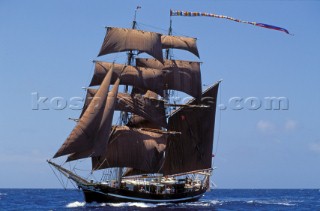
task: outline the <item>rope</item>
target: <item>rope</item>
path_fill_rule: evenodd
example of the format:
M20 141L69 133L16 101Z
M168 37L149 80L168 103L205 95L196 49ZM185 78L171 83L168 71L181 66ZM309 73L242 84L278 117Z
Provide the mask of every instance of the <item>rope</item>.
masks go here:
M79 189L79 186L78 188L72 180L71 182L70 182L75 189Z
M49 165L50 167L56 177L60 183L63 188L66 189L66 185L65 187L62 179L63 178L59 178L58 176L50 164ZM59 175L61 176L61 174Z
M70 182L75 189L79 188L77 187L76 186L72 180L70 180ZM69 161L69 168L71 172L71 165ZM67 182L66 187L68 185L69 179L67 179ZM73 169L74 173L75 171L74 172L75 166Z
M162 31L167 32L167 29L165 29L158 27L152 25L146 24L139 22L139 24L144 26L148 27Z
M218 152L219 140L220 140L221 128L221 115L222 117L221 113L222 115L221 109L219 109L219 122L218 120L219 124L218 133L215 152L214 155L216 156ZM219 103L220 105L222 100L221 99L222 93L221 89L222 90L221 84L220 82L219 89ZM216 159L213 159L213 163L214 165L214 160Z

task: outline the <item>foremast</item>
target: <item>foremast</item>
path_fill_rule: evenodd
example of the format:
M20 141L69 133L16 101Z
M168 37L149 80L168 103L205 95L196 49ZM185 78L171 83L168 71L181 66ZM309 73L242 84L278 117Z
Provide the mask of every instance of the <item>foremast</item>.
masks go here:
M128 113L126 111L122 111L120 114L121 121L121 125L126 125L128 122ZM117 167L117 179L119 187L121 186L121 181L123 172L123 168L119 167L118 169ZM133 56L133 50L131 50L128 52L127 61L127 65L132 65L134 57ZM136 29L136 25L137 23L136 21L137 11L142 7L138 6L137 6L135 10L133 22L132 20L132 29ZM124 93L128 93L128 85L125 85L124 88Z

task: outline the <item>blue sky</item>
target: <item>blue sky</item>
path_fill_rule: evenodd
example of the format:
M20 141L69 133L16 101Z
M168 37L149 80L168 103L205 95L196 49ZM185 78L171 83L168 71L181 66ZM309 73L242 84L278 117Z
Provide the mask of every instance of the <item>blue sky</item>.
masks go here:
M96 58L105 34L104 26L130 27L136 5L142 6L137 18L139 28L165 33L169 24L169 9L175 9L217 13L245 20L275 25L288 29L294 36L285 33L221 19L173 17L173 30L176 35L186 35L198 38L198 46L201 57L203 84L211 84L223 78L220 93L221 103L227 105L227 110L217 110L215 153L214 165L218 167L214 173L213 179L219 188L320 188L320 135L319 131L320 119L320 112L318 108L320 104L319 86L320 70L320 23L320 1L267 1L240 1L236 0L218 1L171 0L163 1L144 0L92 1L27 1L1 0L0 5L0 83L2 99L0 105L0 188L20 187L39 188L61 187L45 160L51 158L74 127L74 122L66 120L70 117L78 117L80 111L68 109L60 110L32 110L32 93L36 92L51 99L58 96L68 99L72 97L82 97L86 94L81 88L90 82L93 69L92 60ZM263 105L265 97L286 97L289 101L289 110L267 110L263 107L256 110L250 110L246 103L243 110L234 110L228 102L233 97L260 99ZM175 58L197 60L192 54L182 52L177 50L174 54ZM111 60L125 58L114 54L100 59Z

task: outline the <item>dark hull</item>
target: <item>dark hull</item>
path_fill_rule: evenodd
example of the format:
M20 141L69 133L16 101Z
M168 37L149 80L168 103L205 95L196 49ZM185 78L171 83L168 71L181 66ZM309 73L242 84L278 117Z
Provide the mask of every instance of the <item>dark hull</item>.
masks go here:
M94 202L103 203L109 203L130 202L134 202L157 203L172 203L189 202L196 201L203 196L206 191L207 190L203 188L199 190L195 191L186 192L180 193L166 194L162 194L144 193L115 188L98 186L81 186L84 194L85 200L88 203Z

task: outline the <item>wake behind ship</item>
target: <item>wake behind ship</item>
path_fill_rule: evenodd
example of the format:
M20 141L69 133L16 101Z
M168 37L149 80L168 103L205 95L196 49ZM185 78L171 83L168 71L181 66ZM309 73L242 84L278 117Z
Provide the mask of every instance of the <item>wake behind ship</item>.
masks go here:
M126 52L128 56L126 64L119 64L115 62L95 61L94 73L89 86L99 86L98 89L88 88L85 103L81 114L69 136L55 154L53 158L67 156L66 161L73 163L80 159L91 159L92 171L104 171L101 179L96 181L86 179L51 160L47 162L74 182L83 191L86 202L127 202L136 201L153 203L197 201L209 188L210 178L212 171L212 154L216 107L219 81L203 92L201 80L200 62L195 61L173 60L171 52L173 48L187 51L199 57L195 38L172 35L171 22L168 35L135 29L137 23L134 19L132 29L112 27L108 27L99 55ZM184 92L194 98L184 104L177 104L172 98L174 91ZM111 124L116 111L119 111L119 124ZM140 57L142 53L148 54L150 57ZM123 85L123 92L118 90Z

